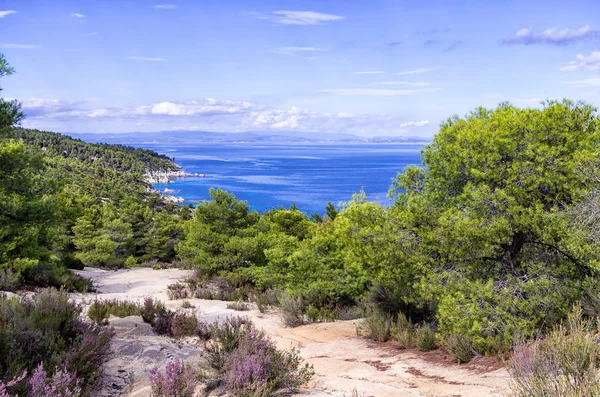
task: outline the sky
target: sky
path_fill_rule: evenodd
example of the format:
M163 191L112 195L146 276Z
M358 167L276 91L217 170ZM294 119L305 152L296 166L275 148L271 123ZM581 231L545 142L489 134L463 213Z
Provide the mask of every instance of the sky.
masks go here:
M81 0L0 0L0 50L17 72L0 80L3 96L21 101L27 117L22 126L59 132L104 133L192 130L227 132L255 131L278 132L294 131L350 133L365 136L433 136L442 121L456 114L463 115L479 106L492 107L505 100L521 107L539 106L541 100L569 98L600 106L600 0L574 0L570 2L549 0L405 1L330 0L326 1L220 0L185 1Z

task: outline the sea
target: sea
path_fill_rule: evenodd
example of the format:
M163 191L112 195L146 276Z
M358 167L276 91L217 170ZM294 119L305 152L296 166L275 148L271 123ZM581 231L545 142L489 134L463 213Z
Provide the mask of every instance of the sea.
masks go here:
M169 195L183 198L186 204L193 204L210 199L209 188L220 188L234 194L238 199L247 201L251 209L261 212L280 206L288 208L293 204L301 211L323 215L328 201L338 206L352 199L352 195L364 190L369 201L376 201L384 205L389 205L388 191L394 177L409 165L421 165L421 144L352 144L268 145L246 144L208 144L184 146L171 146L163 144L145 144L140 146L169 156L188 173L203 173L204 177L173 178L172 183L154 185L155 189Z

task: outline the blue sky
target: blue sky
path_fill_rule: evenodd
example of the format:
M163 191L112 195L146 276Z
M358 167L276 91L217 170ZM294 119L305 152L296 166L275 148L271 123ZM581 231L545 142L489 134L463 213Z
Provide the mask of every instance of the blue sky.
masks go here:
M465 113L479 105L490 107L505 99L518 106L537 106L542 99L566 97L600 105L600 1L593 1L397 1L230 1L226 0L180 1L52 1L0 0L0 50L18 72L2 81L3 95L21 100L28 116L24 126L63 132L123 132L168 130L344 132L367 136L431 136L446 117Z

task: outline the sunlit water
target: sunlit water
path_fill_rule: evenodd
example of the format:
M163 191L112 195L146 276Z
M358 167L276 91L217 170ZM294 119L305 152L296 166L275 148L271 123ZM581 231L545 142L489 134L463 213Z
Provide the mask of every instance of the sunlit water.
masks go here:
M423 145L392 145L388 144L336 145L226 145L208 144L200 146L174 146L145 144L144 147L172 157L186 172L205 174L205 178L174 178L173 183L155 185L155 189L163 191L167 188L175 191L169 195L182 196L187 203L195 203L199 200L209 199L209 187L221 188L235 194L238 199L246 200L252 209L262 211L281 206L288 208L293 203L302 211L323 214L328 200L336 204L348 201L363 188L369 200L376 200L383 204L389 204L387 193L393 177L408 165L421 163L420 150Z

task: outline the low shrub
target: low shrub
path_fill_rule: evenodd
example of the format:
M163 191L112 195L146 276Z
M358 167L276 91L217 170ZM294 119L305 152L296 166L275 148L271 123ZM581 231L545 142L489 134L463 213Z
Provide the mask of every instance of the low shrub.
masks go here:
M344 321L350 320L361 319L367 317L367 311L364 307L356 305L358 306L351 306L341 307L336 309L337 315L337 319Z
M0 270L0 291L16 292L19 288L21 284L21 278L19 274L13 272L9 269Z
M54 374L51 376L44 370L42 362L36 368L28 382L30 390L29 397L71 397L80 396L82 391L80 384L80 381L75 373L69 371L64 368L55 368Z
M175 283L177 284L172 284L168 286L167 290L167 294L170 300L175 300L184 299L188 298L188 291L185 284L179 283Z
M328 306L318 308L310 304L305 310L306 317L308 318L308 321L312 323L317 322L326 321L324 322L331 321L335 321L337 318L337 312L332 309Z
M154 319L151 324L153 329L155 333L159 335L163 335L172 336L172 322L175 314L172 310L166 309L162 304L156 306L156 310Z
M196 307L189 302L190 301L186 301L188 300L182 302L181 307L185 309L191 309Z
M88 313L89 317L98 324L102 324L106 323L109 316L113 315L120 318L124 317L141 315L142 310L140 305L134 302L117 300L116 298L111 300L100 300L102 301L95 300L90 306Z
M394 338L398 342L398 347L402 349L408 349L413 348L417 346L417 338L414 330L403 328L404 329L399 329L395 331Z
M26 281L40 287L52 287L66 290L70 292L78 292L85 293L95 291L92 280L79 275L66 268L45 266L40 264L36 267L27 270L24 275Z
M211 340L207 345L205 349L207 354L210 365L217 370L222 370L225 363L226 356L238 347L240 341L245 332L254 329L253 324L247 318L239 317L227 317L223 322L218 321L208 326L207 332Z
M246 311L250 310L250 306L246 303L241 301L237 301L235 302L231 302L227 304L227 308L234 310L241 311Z
M592 331L594 325L591 320L583 318L581 306L575 306L569 316L566 324L555 327L545 339L537 339L530 344L519 343L515 346L513 355L507 366L511 378L510 385L515 397L574 397L578 396L595 397L600 396L600 347L597 343L597 333Z
M294 297L287 293L282 294L280 298L280 306L282 319L285 325L291 327L295 327L304 324L303 304L302 300L300 296Z
M390 339L391 334L394 323L392 316L377 310L374 314L364 319L357 329L358 334L380 342L385 342Z
M88 395L90 390L97 386L101 366L106 360L110 351L110 343L114 333L110 328L83 321L80 317L81 308L69 301L67 292L49 288L40 292L31 299L7 298L0 296L0 380L11 381L22 376L24 368L32 376L10 386L11 395L32 395L27 383L36 375L38 380L42 379L41 370L45 368L44 383L37 382L43 392L46 386L58 390L60 385L71 385L67 388L72 391L76 390L75 386L81 388L81 392L75 395ZM75 373L78 381L67 382ZM45 394L53 397L59 394Z
M429 325L425 324L416 331L417 345L420 351L427 352L436 349L436 343L435 336Z
M474 353L472 341L469 337L467 337L460 335L453 335L448 337L446 341L451 355L455 358L458 363L468 363L474 357Z
M188 336L193 336L197 335L198 331L198 321L196 315L182 312L178 312L173 315L171 322L171 328L170 335L176 338L180 338Z
M189 365L184 365L182 360L170 361L166 366L164 374L160 372L159 368L155 366L149 370L149 380L151 385L152 397L193 397L195 389L199 381L197 372Z
M88 310L88 317L98 325L103 325L108 323L108 319L110 315L109 307L102 302L97 300L95 300L90 306Z
M161 301L155 300L151 297L146 297L143 303L140 308L140 314L144 322L148 323L152 325L155 319L157 310L161 310L165 308Z
M124 263L125 267L130 268L134 268L139 266L138 262L135 257L131 256L129 256L125 261Z
M310 380L314 374L313 366L304 364L297 351L293 350L285 351L278 351L274 343L262 333L252 328L244 331L239 339L237 348L227 354L224 363L224 372L225 388L234 396L267 396L279 389L285 388L288 393L292 393L296 388Z

